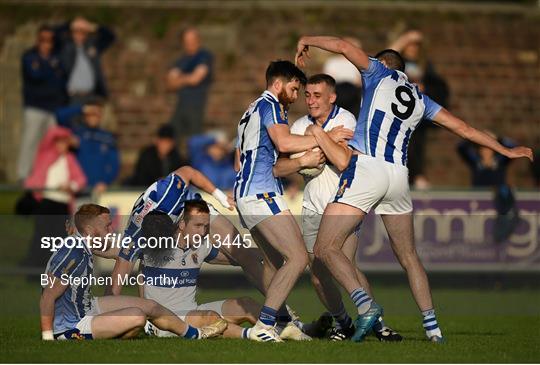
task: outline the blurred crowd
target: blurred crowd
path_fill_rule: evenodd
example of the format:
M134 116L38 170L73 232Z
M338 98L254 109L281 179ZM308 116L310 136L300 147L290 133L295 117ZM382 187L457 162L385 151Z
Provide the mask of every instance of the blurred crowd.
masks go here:
M17 176L20 183L29 190L17 203L18 213L37 213L35 240L44 235L39 228L45 226L49 235L64 230L63 220L48 220L47 215L68 215L76 198L93 198L106 191L111 184L118 181L121 164L120 155L115 134L103 127L104 109L109 99L106 80L101 63L102 56L117 39L113 30L79 16L70 21L56 26L44 25L37 30L35 45L22 55L23 105L22 136L18 159ZM181 33L179 41L182 49L180 56L163 75L167 90L176 94L176 105L170 119L158 128L151 144L140 151L132 172L120 182L128 186L147 186L176 168L188 164L203 172L221 190L232 190L235 178L234 163L234 141L221 129L208 130L204 128L206 106L214 72L214 58L212 52L204 47L197 29L189 26ZM402 54L406 61L406 75L425 93L444 107L449 107L450 91L447 83L430 60L422 32L411 30L405 32L388 46ZM471 171L472 187L496 187L504 198L508 160L492 151L467 144L459 144L457 151ZM358 116L362 93L362 79L358 70L342 56L328 56L322 71L334 77L337 83L337 104ZM422 121L411 142L408 161L411 183L416 189L426 189L431 185L425 173L426 159L426 141L436 130L430 121ZM301 180L292 179L285 183L292 195L301 190ZM31 251L26 263L31 266L42 266L44 262L35 262ZM350 37L348 41L361 47L360 40ZM537 163L534 167L538 185L540 181ZM500 140L510 145L510 141L501 136Z

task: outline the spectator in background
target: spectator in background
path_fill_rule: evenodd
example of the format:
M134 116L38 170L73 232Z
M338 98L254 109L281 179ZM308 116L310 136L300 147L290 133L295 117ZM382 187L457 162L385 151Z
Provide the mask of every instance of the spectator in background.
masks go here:
M34 233L28 254L24 262L25 266L42 268L46 263L50 255L50 251L41 249L41 237L65 237L65 222L70 213L70 208L74 202L74 195L86 186L86 178L74 154L69 151L74 141L73 135L69 129L53 125L47 132L39 146L31 173L24 184L26 188L34 190L34 196L39 203L34 213L35 217Z
M420 90L442 106L448 109L449 91L447 84L443 78L437 74L433 65L427 58L425 46L422 33L416 30L412 30L404 33L389 47L401 53L405 61L405 71L410 81L417 84ZM433 128L433 123L422 121L417 127L409 144L408 163L410 182L418 189L425 189L430 187L429 181L425 175L425 148L427 140L428 129Z
M532 164L531 165L531 171L533 178L533 182L535 187L540 189L540 149L536 149L534 153L534 160Z
M114 33L109 29L103 26L92 23L82 17L77 17L72 21L59 27L56 31L56 46L59 50L62 62L66 69L68 75L67 86L67 91L69 95L71 104L84 104L88 101L97 97L106 98L108 94L104 77L101 66L101 57L104 51L111 46L115 39Z
M458 153L463 160L468 166L471 172L471 182L472 186L477 188L490 187L497 187L502 185L506 185L506 179L507 169L510 159L488 148L476 145L468 141L464 141L458 144ZM515 144L506 138L501 138L497 140L504 146L510 148L515 147ZM494 138L497 138L493 132L489 131L483 131Z
M205 112L208 93L212 78L212 74L213 56L209 51L201 47L200 37L198 31L194 28L188 28L182 32L183 55L175 63L168 73L166 79L168 90L177 92L177 101L175 111L171 118L170 122L175 128L177 133L187 137L193 135L202 133L202 128Z
M54 111L65 104L67 100L65 89L66 75L59 58L57 54L53 52L54 33L52 28L47 26L41 26L37 33L36 45L25 52L22 57L23 99L24 104L22 136L18 161L17 174L18 180L23 182L30 172L34 160L37 147L49 127L55 125Z
M336 104L354 114L357 119L358 117L362 94L362 80L359 70L349 61L342 55L333 55L328 58L323 67L323 73L330 75L336 80L336 93L337 95ZM361 43L358 39L351 37L345 37L344 40L360 48L361 48Z
M236 175L234 168L234 157L233 146L228 140L225 132L218 130L214 130L202 135L198 135L191 137L188 141L188 146L191 166L200 171L206 176L215 184L217 188L224 190L232 190L233 188Z
M92 102L83 106L77 105L64 108L57 111L56 115L59 124L71 128L78 139L77 146L77 158L84 172L88 179L88 185L92 190L92 195L99 195L106 191L109 185L115 180L118 175L120 167L119 154L115 136L111 133L100 127L102 121L103 107L99 102ZM82 118L83 123L79 124L75 122L76 118Z
M133 176L126 181L126 185L139 186L148 186L162 177L167 175L177 168L187 164L185 160L181 158L176 145L175 134L174 128L169 125L162 125L159 129L153 144L143 149L138 158Z
M510 159L488 148L476 145L468 141L464 141L458 144L458 153L471 170L471 178L472 186L476 188L490 188L494 190L494 205L497 212L497 216L493 232L495 242L503 242L513 233L519 222L518 210L515 204L515 200L514 195L507 183L507 170ZM509 139L501 138L497 140L504 146L510 148L516 147ZM489 131L483 131L492 137L497 138L495 134Z

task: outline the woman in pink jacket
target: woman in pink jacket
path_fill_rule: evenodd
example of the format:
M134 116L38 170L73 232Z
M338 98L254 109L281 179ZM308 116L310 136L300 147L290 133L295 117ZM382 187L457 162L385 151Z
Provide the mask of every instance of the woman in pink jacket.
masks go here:
M75 156L69 149L75 140L70 130L62 127L55 126L48 129L38 148L31 173L25 182L25 187L34 191L34 196L39 203L35 212L35 227L30 249L24 263L27 266L43 268L52 253L47 249L41 249L41 237L65 237L65 221L69 216L74 203L75 194L86 186L86 178Z

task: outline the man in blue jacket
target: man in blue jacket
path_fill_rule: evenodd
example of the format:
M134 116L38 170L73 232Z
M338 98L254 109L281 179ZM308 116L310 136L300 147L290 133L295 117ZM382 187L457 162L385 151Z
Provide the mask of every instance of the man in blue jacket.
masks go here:
M56 115L59 124L71 128L78 138L79 142L77 153L78 160L88 180L88 186L92 188L92 194L102 194L117 176L119 171L119 154L117 148L115 136L110 132L100 128L102 117L103 108L99 103L94 104L76 105L57 110ZM75 123L76 117L82 117L83 123Z
M28 175L32 167L37 147L40 141L50 126L55 125L54 111L67 102L67 96L65 91L66 75L58 55L53 52L54 33L52 28L45 25L40 27L37 33L36 45L29 49L23 54L21 62L23 89L23 125L17 171L18 180L23 181Z

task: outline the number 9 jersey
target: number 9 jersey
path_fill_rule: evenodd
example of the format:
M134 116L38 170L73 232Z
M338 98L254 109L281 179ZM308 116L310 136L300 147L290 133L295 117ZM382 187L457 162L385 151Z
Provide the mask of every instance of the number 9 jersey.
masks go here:
M419 123L424 119L432 119L439 111L441 107L419 91L417 86L408 82L407 76L402 72L389 69L376 59L370 58L369 69L361 71L363 83L363 100L353 138L349 142L349 146L361 153L353 155L347 169L342 173L334 202L347 204L368 213L374 208L376 214L408 214L413 209L409 191L407 161L407 149L411 135Z
M431 120L439 111L441 107L427 96L421 93L416 85L410 83L403 72L390 69L385 66L378 60L371 57L368 69L361 71L363 86L363 98L357 125L355 130L354 137L350 140L349 145L356 150L364 154L393 163L406 165L407 159L407 150L411 135L420 122L424 119Z

